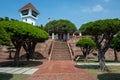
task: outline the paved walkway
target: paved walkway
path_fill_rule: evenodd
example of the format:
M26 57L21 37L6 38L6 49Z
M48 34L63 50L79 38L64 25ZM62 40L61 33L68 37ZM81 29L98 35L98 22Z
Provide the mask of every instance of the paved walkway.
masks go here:
M38 70L38 68L18 68L6 67L0 67L0 73L4 74L8 73L6 74L32 74Z
M95 78L90 74L84 70L76 66L76 65L73 61L69 61L65 60L67 61L48 61L45 65L43 64L44 66L41 68L31 76L28 80L95 80Z
M93 66L91 65L95 66L98 66L100 64L98 63L79 63L78 61L77 65L88 66ZM120 66L120 63L106 63L106 66Z

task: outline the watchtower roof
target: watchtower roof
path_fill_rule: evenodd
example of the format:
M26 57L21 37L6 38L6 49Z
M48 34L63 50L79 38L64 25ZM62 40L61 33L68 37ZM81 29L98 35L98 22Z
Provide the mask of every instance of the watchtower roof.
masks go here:
M39 11L30 3L28 3L28 4L21 8L19 11L22 11L27 9L31 9L39 14Z

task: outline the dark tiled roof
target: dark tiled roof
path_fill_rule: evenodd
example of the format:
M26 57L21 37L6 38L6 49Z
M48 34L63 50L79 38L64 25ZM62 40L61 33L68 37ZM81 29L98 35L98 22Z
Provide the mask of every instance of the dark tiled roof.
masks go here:
M32 9L33 10L39 14L39 11L30 3L29 3L23 7L18 11L20 11L28 9Z

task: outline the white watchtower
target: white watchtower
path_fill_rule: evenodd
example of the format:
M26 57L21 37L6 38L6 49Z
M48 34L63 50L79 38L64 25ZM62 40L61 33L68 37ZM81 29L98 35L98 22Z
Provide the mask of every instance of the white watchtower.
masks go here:
M19 10L21 18L22 18L23 22L25 22L35 25L35 21L36 21L38 14L39 16L39 11L30 3L29 3L23 7Z

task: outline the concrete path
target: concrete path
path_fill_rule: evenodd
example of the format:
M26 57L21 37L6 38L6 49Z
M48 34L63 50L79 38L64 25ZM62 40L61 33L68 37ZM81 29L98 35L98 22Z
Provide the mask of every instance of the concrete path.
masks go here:
M82 65L83 66L87 65L88 66L93 66L91 65L95 66L98 66L100 64L98 63L77 63L77 65ZM120 63L106 63L107 66L120 66Z
M30 76L28 80L96 80L94 77L83 69L79 67L75 64L75 62L68 60L70 61L65 60L63 61L48 61L45 65L43 64L44 66L41 68L31 76Z
M32 74L38 70L38 68L19 68L7 67L0 67L0 73L3 74L7 74L5 73L10 74Z

